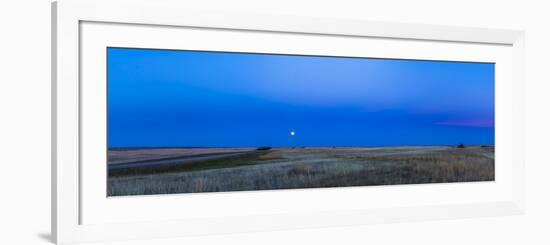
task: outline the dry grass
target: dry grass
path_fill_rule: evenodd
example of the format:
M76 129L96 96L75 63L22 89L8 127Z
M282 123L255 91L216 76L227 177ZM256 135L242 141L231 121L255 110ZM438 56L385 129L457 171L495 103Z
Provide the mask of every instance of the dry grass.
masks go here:
M210 154L225 153L244 152L254 150L254 148L248 148L242 147L244 148L126 148L110 149L108 152L108 164L114 164L148 160L166 158L181 157L203 155Z
M227 164L233 167L192 171L109 177L108 195L132 195L205 192L306 188L381 185L433 183L480 181L494 181L494 148L471 147L463 149L444 147L420 148L382 148L378 149L364 148L279 149L250 160L244 165Z
M259 157L260 160L273 160L284 159L284 156L282 152L280 151L273 151Z

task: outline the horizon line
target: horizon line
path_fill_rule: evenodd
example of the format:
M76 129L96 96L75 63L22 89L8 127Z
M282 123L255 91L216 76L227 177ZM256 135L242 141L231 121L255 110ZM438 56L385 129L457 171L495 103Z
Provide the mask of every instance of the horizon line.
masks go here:
M377 147L418 147L422 146L426 147L435 146L458 146L462 144L457 144L435 145L426 144L424 145L361 145L339 146L317 146L313 145L293 146L270 146L266 145L248 146L123 146L107 147L107 149L132 149L147 148L152 149L157 148L157 149L180 148L257 148L261 147L282 148L294 148L315 147L338 148L342 148L347 147L345 148L358 147L370 148ZM468 146L496 146L493 142L492 144L463 144L461 145Z

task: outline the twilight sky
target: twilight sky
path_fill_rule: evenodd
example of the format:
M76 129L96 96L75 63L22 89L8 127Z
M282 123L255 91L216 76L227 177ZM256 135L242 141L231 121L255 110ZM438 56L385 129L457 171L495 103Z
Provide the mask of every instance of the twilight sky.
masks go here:
M115 48L108 48L108 147L158 147L167 146L202 147L261 146L377 146L424 145L494 144L494 64L478 63L302 56L158 50Z

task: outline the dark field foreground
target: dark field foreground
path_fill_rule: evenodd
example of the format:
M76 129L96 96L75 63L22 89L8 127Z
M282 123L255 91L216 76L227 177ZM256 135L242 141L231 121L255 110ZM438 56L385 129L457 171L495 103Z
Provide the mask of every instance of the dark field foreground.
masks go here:
M353 147L331 148L307 148L301 149L279 148L262 151L244 148L226 148L193 150L180 149L109 150L110 159L108 185L108 196L156 194L210 192L256 190L383 185L457 182L484 181L494 181L494 147L473 147L464 148L446 147L389 147L369 148Z

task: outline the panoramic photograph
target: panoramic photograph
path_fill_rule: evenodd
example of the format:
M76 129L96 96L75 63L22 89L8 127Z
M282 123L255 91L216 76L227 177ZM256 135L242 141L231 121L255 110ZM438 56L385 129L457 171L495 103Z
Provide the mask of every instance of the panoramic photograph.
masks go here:
M392 59L328 56L125 48L109 47L107 51L107 196L113 196L270 190L464 182L494 181L495 171L495 91L494 63Z

